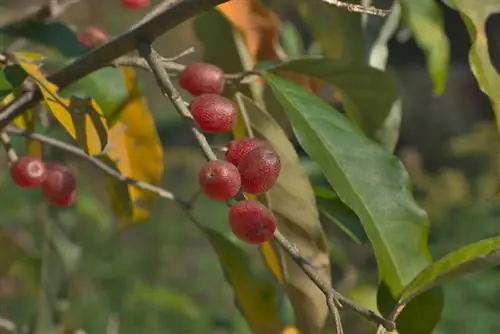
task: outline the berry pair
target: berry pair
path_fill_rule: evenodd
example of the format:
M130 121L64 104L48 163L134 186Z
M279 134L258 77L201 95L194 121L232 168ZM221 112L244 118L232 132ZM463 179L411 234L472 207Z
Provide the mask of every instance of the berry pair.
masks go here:
M59 207L68 207L74 203L76 199L76 181L73 175L68 169L61 165L56 163L44 163L35 157L27 156L18 159L10 166L10 174L12 179L15 184L23 188L33 188L40 187L45 198L52 204Z

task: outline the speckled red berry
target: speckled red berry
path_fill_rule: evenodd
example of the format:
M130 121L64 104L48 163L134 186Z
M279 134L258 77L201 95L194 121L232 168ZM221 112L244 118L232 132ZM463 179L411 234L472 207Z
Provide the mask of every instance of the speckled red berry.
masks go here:
M254 138L242 138L242 139L230 141L227 146L227 150L225 155L225 159L230 162L237 166L238 166L242 159L249 153L256 148L262 146L266 145L267 143L261 140Z
M197 62L199 63L193 63L187 66L179 75L179 85L191 94L195 96L208 93L215 94L221 94L224 88L224 72L218 67L210 64Z
M65 167L56 163L46 163L46 177L42 184L42 192L45 198L52 204L59 207L68 207L74 203L76 199L76 181L72 173Z
M201 130L208 133L223 133L231 131L236 119L236 110L232 101L222 96L215 94L204 94L195 98L190 104L189 108L194 120L197 122Z
M135 10L141 10L146 8L149 6L150 2L149 0L121 0L122 6L128 9Z
M104 31L97 27L93 26L91 26L77 35L77 38L80 43L89 48L92 48L99 45L104 44L108 40L108 36L107 35Z
M47 176L45 164L37 158L30 156L18 158L10 167L10 172L11 178L15 184L21 187L26 188L31 188L40 186Z
M226 201L235 196L241 188L241 179L237 167L227 161L221 160L217 160L206 163L199 172L199 183L202 190L208 197L214 200Z
M258 201L241 201L230 208L229 215L229 221L230 227L235 236L236 236L243 241L252 244L260 244L269 240L272 236L276 229L276 219L269 209Z
M273 187L277 180L281 169L281 162L278 153L272 148L266 145L266 146L257 147L245 156L238 165L238 169L241 175L241 181L243 190L248 193L257 194L265 193Z

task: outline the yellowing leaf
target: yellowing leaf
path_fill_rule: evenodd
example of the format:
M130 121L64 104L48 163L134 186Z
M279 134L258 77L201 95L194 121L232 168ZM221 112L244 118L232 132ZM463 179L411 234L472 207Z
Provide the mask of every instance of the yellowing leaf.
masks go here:
M159 184L163 175L164 165L163 149L157 133L153 118L139 89L134 68L123 68L122 70L125 80L125 85L130 97L120 114L119 120L111 129L109 135L109 144L107 152L108 157L115 162L119 171L125 176L155 185ZM133 211L132 222L141 221L149 217L152 203L157 195L151 192L139 189L129 184L129 191L132 202Z
M22 53L15 53L14 55L19 64L35 82L41 91L48 109L54 117L63 127L72 138L90 155L96 155L101 153L107 144L108 129L107 122L103 115L101 110L94 100L88 98L84 99L73 97L69 99L63 98L58 95L58 87L45 78L36 64Z
M218 232L207 227L202 227L203 230L213 248L217 254L220 263L223 269L227 280L232 286L234 291L236 304L247 320L249 325L254 333L259 334L271 334L284 333L285 326L280 320L276 307L277 303L277 299L274 284L257 280L250 270L250 266L248 257L244 251Z
M325 234L319 220L319 215L316 204L314 192L305 172L300 163L296 151L284 132L267 112L259 108L247 97L241 96L250 119L251 125L256 137L266 140L273 146L280 156L282 165L280 176L277 183L267 194L260 199L268 205L278 219L278 225L283 234L292 242L298 246L303 256L317 268L318 275L326 282L331 282L330 262ZM324 295L293 261L279 245L271 241L271 247L267 244L263 248L263 254L269 268L283 284L292 304L298 329L303 333L318 333L323 329L328 313Z

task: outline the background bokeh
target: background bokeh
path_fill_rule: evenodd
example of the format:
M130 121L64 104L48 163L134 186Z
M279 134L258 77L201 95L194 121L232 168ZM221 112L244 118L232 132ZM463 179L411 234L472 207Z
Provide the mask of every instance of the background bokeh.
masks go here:
M61 311L60 317L70 313L73 324L90 334L113 333L113 325L119 323L119 333L185 333L229 333L242 334L251 333L233 302L232 291L226 282L215 255L204 237L175 204L165 201L156 202L153 216L147 222L121 234L116 234L116 223L101 190L104 183L88 165L65 157L79 172L80 197L74 209L59 212L56 219L71 229L72 244L67 246L67 252L81 252L82 260L74 272L62 300L69 301L70 309ZM435 98L422 54L413 41L394 37L389 44L389 70L397 79L403 98L403 115L400 138L396 150L411 175L418 200L431 216L431 250L435 259L468 243L500 233L500 206L495 194L499 184L498 138L489 101L478 89L467 63L468 41L467 32L458 14L443 6L447 31L452 44L452 59L448 84L444 95ZM457 279L445 286L445 310L435 334L473 333L499 333L498 317L500 285L500 270L494 268ZM177 114L161 95L150 74L139 72L144 94L155 117L159 135L164 146L165 170L162 186L185 198L197 191L196 174L204 159L189 132L184 129ZM324 222L331 246L334 283L339 290L367 306L375 307L377 279L375 262L369 244L356 245L326 218ZM40 250L41 221L47 214L40 192L20 190L13 186L2 161L0 180L0 225L8 230L25 249L36 255ZM20 325L33 323L38 298L28 286L38 274L37 256L24 258L9 277L0 272L0 315ZM63 16L64 21L81 28L97 24L111 35L120 34L144 15L122 9L118 0L83 0ZM161 37L155 44L163 56L173 56L194 45L196 52L181 59L184 64L200 59L202 51L196 40L191 20ZM197 203L196 213L204 223L221 230L227 230L226 206L209 201L202 196ZM285 0L273 0L282 20L295 26L302 36L304 45L315 47L307 26L299 20ZM0 5L0 23L10 21L28 7L42 2L1 0ZM346 333L373 333L374 327L346 311L344 315ZM0 262L23 257L0 242ZM283 317L290 320L292 316L287 303L281 303ZM224 143L229 137L209 138L215 145ZM318 179L317 170L310 168L311 179ZM260 276L271 279L270 275L259 267ZM21 153L24 143L18 140L15 144ZM500 42L500 29L494 37Z

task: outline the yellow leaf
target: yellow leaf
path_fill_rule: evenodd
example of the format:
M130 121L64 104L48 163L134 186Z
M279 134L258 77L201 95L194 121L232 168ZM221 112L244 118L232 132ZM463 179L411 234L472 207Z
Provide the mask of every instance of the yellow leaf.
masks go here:
M119 171L125 176L155 185L159 184L163 175L164 165L163 149L156 130L154 120L138 87L135 70L131 68L122 68L126 88L130 96L120 115L119 121L111 129L109 135L109 143L107 151L108 157L115 162ZM153 193L129 185L129 192L132 200L133 212L132 222L137 222L149 218L152 203L157 196Z
M107 122L96 102L90 98L84 99L73 97L69 99L58 96L58 87L46 79L34 61L24 53L14 53L15 58L19 64L35 82L40 89L49 110L54 117L63 127L72 138L90 155L96 155L102 152L107 143L108 129Z
M276 289L273 284L260 281L254 276L250 270L250 265L247 254L241 249L218 232L207 227L202 228L213 248L216 252L227 279L232 286L234 291L236 303L247 320L249 325L254 333L259 334L276 334L281 333L285 329L285 325L281 321L276 308L277 302Z
M268 141L280 155L282 166L281 173L277 183L265 196L259 196L259 200L263 201L273 212L278 220L278 225L283 234L300 249L302 255L316 267L318 275L326 282L331 282L330 262L328 249L325 234L319 220L319 216L312 187L304 170L301 165L296 151L284 132L273 118L265 111L259 108L247 97L241 96L243 102L250 119L251 125L256 137ZM264 245L262 252L267 265L272 273L282 282L293 307L297 326L302 333L319 333L323 328L328 315L328 311L324 295L317 287L292 260L288 254L272 241L270 245Z

